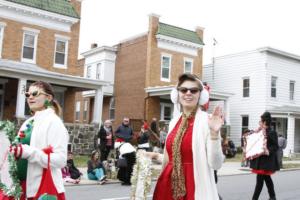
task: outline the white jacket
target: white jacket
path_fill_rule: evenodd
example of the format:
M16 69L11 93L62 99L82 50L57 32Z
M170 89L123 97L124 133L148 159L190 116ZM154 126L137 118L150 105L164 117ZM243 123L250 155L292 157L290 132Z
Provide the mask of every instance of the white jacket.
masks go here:
M199 108L196 114L194 123L192 139L193 162L194 170L195 194L195 200L217 200L219 199L213 171L221 168L224 157L222 152L221 143L221 137L217 140L210 140L210 130L208 124L208 113L204 112ZM171 132L174 128L181 116L180 115L171 120L169 127L169 132ZM168 160L166 152L165 153L164 163L165 162Z
M67 146L69 137L68 132L60 118L56 115L53 109L49 108L48 109L41 111L36 112L35 115L24 122L20 130L26 129L26 125L30 119L34 119L33 128L30 141L30 145L22 145L23 149L22 158L27 159L28 161L27 175L26 182L27 198L35 196L38 190L41 181L43 168L47 168L48 158L47 154L46 154L41 150L49 146L49 145L53 147L53 153L50 154L50 160L52 176L55 185L59 194L65 192L62 176L61 169L66 166L67 156Z

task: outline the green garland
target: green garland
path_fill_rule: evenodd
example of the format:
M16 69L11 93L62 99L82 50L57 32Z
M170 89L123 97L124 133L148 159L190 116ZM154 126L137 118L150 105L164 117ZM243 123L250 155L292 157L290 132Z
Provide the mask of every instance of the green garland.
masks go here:
M8 161L10 165L9 168L9 173L12 179L13 183L11 188L7 188L7 186L2 183L0 179L0 188L6 195L10 197L14 197L15 199L19 199L21 196L22 190L19 179L17 177L17 168L16 161L13 155L9 154L8 155ZM16 135L15 126L12 122L8 121L0 121L0 130L3 130L6 134L8 137L8 138L12 145L13 144L15 143L15 139Z

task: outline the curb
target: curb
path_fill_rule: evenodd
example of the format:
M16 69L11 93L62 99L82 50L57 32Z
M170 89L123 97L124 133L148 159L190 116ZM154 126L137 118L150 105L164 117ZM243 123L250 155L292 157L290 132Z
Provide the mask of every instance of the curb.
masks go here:
M228 176L243 175L248 175L252 173L250 168L246 168L248 169L239 169L240 171L244 171L243 173L241 172L242 173L228 174L218 174L218 177L224 176ZM289 171L295 171L300 170L300 168L290 168L286 169L281 169L278 171L275 172L277 173Z
M67 187L79 186L92 185L97 185L102 186L96 181L86 179L82 179L82 180L84 183L75 184L71 183L64 183L64 186ZM223 174L218 174L219 177L226 176L246 175L252 174L251 173L251 169L249 168L240 168L237 170L241 171L239 173ZM108 181L104 184L102 185L111 184L121 184L121 181L113 179L107 179ZM280 169L277 173L289 171L295 171L300 170L300 168L289 168L287 169ZM158 178L153 178L152 181L157 181Z
M88 181L90 182L84 183L80 183L76 184L70 183L64 183L64 186L67 187L79 186L92 185L96 185L103 186L99 184L98 183L97 181L89 180ZM103 185L112 184L121 184L121 181L117 180L111 180L110 178L110 180L103 184ZM153 178L152 181L157 181L158 178Z

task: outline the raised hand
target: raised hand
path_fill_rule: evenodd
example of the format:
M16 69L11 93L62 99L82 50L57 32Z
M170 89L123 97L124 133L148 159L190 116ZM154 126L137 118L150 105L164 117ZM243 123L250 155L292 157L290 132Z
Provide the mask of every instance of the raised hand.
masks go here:
M224 115L222 111L222 108L220 106L216 106L213 111L212 115L209 117L208 122L209 127L211 131L211 135L212 133L214 136L218 136L217 135L221 127L224 123Z

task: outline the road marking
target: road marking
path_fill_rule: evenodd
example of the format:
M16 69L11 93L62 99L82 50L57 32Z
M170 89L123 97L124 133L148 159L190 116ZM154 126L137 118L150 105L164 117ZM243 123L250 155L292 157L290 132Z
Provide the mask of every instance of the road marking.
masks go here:
M113 198L99 199L102 200L126 200L131 198L129 197L121 197L119 198ZM147 198L153 197L153 195L148 195Z

